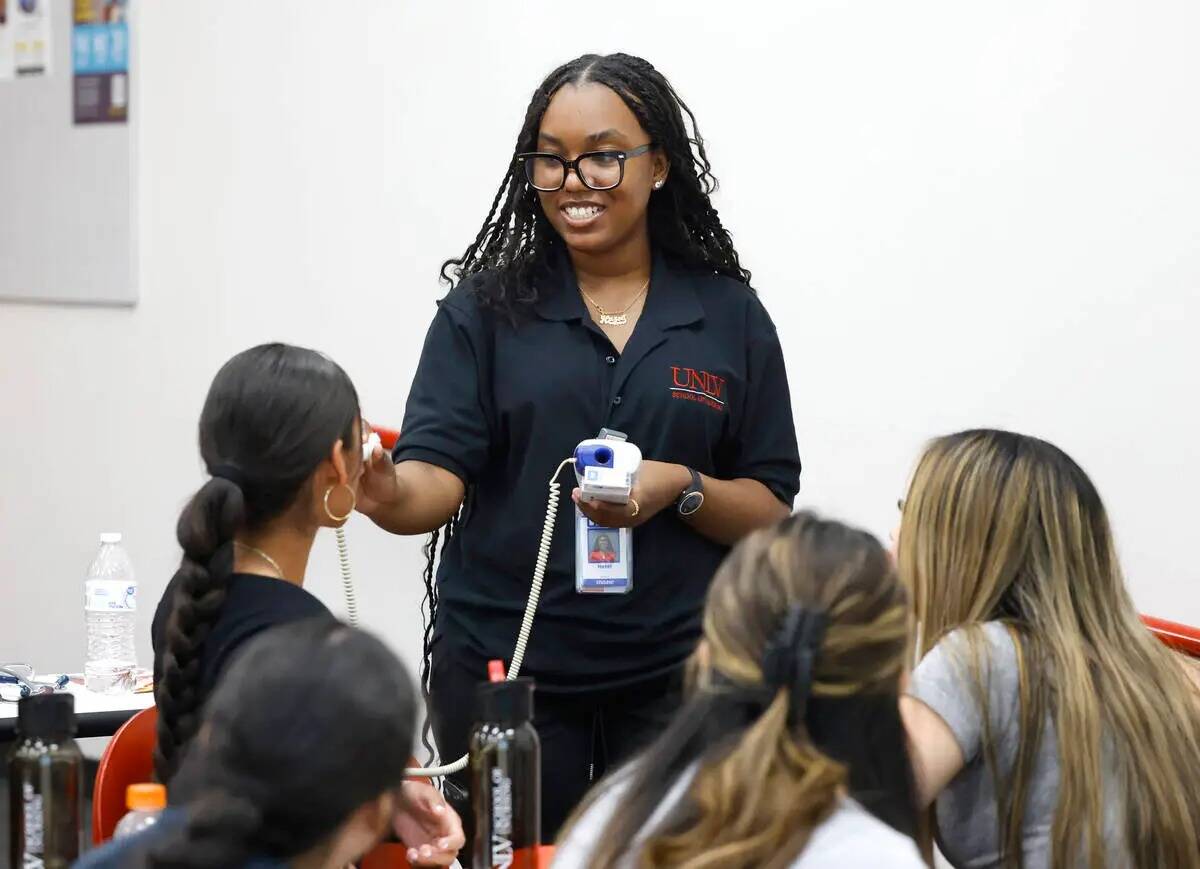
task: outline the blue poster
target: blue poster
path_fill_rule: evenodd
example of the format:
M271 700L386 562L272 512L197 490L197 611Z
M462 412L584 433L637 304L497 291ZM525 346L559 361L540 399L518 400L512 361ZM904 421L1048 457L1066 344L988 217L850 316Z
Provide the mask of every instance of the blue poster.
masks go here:
M129 66L130 44L128 17L128 0L74 0L75 12L72 39L72 57L74 76L74 120L75 124L127 123L129 107Z

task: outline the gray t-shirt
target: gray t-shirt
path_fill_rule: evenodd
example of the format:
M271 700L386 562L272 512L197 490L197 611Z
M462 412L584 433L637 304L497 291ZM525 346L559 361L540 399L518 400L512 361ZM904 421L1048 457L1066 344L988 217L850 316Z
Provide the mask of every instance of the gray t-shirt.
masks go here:
M998 867L1000 829L995 790L984 747L983 713L971 681L970 654L965 631L953 631L925 656L914 672L908 693L928 706L946 722L961 748L965 766L937 799L936 808L941 851L955 867ZM997 621L982 625L980 672L987 691L991 733L995 743L995 757L1003 775L1007 775L1015 763L1019 747L1019 678L1017 650L1009 629ZM1021 834L1025 869L1049 869L1052 851L1051 836L1059 788L1059 763L1056 732L1052 716L1048 713L1031 776ZM1113 847L1121 847L1119 799L1107 800L1106 839Z
M845 869L927 869L914 841L873 816L852 799L843 799L830 816L814 830L802 851L788 869L822 869L827 866ZM604 828L628 792L627 769L619 772L559 845L552 865L553 869L585 869L604 832ZM637 848L666 818L672 807L682 799L695 772L694 767L676 781L641 833L636 837L629 855L618 862L622 869L634 869Z

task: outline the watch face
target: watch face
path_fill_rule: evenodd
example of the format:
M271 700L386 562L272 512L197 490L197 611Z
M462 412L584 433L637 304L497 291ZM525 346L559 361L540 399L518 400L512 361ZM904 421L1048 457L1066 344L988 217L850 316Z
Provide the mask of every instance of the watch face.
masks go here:
M704 496L702 492L690 492L681 499L678 506L678 513L683 516L688 516L696 512L702 505L704 500Z

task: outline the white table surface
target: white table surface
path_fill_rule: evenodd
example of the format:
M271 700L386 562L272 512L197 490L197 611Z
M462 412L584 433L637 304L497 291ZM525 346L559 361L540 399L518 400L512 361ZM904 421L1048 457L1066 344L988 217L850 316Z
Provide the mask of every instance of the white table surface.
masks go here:
M136 694L131 692L116 694L100 694L90 691L81 685L71 681L64 691L75 696L75 716L109 712L126 712L135 713L154 705L154 696L152 692ZM0 721L17 718L17 703L0 702Z

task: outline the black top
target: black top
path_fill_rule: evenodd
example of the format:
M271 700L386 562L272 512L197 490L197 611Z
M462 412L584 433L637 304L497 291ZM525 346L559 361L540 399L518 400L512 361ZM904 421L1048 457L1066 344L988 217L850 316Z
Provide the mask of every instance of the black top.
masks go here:
M184 828L188 819L186 811L178 807L169 807L163 810L155 824L132 835L110 841L86 853L73 865L73 869L126 869L131 866L143 866L152 850ZM267 857L250 858L241 864L241 869L287 869L286 864Z
M439 570L440 609L433 641L452 643L481 657L510 659L531 578L547 502L549 476L583 439L596 437L602 427L623 431L648 460L681 463L718 479L758 479L789 507L798 491L800 466L784 362L775 327L756 295L744 284L716 274L687 270L656 256L644 309L622 355L590 319L565 256L532 312L515 324L477 304L472 288L487 275L467 279L442 300L425 341L394 459L424 461L452 471L469 486L462 521ZM574 581L573 472L565 468L559 479L563 489L549 567L523 671L551 690L576 690L638 681L677 666L691 651L700 633L700 617L708 585L727 548L698 534L669 508L633 531L632 591L624 595L577 594Z
M311 593L292 583L279 579L250 574L235 573L230 578L224 605L204 642L201 654L201 695L207 697L234 655L245 642L257 634L274 626L316 617L334 618L327 607ZM152 624L152 642L154 653L154 678L156 683L160 680L166 628L177 584L174 578L169 584L156 609Z

